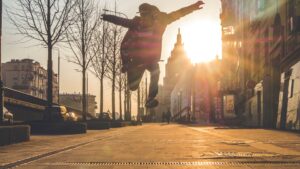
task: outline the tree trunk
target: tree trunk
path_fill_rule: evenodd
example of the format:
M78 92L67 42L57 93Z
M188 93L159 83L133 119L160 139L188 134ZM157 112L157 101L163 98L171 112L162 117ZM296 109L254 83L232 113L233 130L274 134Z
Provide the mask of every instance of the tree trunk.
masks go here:
M104 92L103 87L104 87L103 85L105 70L105 63L106 65L104 58L106 56L105 51L105 46L106 42L105 35L106 37L105 26L105 22L103 22L102 29L103 33L102 31L102 53L103 57L101 61L101 69L100 90L101 94L100 92L100 113L104 112L103 111L103 104L104 106L103 95L104 95L103 92Z
M48 27L47 34L47 39L48 55L47 72L47 104L50 111L48 112L47 112L50 119L51 121L51 111L53 100L53 79L52 64L53 66L52 59L52 50L53 46L52 45L51 28L51 11L50 0L48 0L47 3L47 29Z
M137 121L140 121L141 114L140 111L140 86L137 91Z
M103 91L104 93L103 86L103 75L100 80L100 103L99 101L100 105L100 113L104 112L103 111Z
M127 87L126 91L127 90L126 94L127 96L127 108L126 117L126 121L130 121L131 119L131 102L130 104L131 100L131 95L129 90Z
M112 78L112 112L113 120L116 120L115 107L115 94L116 78L116 68L117 46L117 42L116 38L117 34L116 30L114 30L114 35L113 52L113 57Z
M112 85L112 116L113 120L116 120L115 113L115 74L113 71Z
M120 115L120 118L118 119L122 120L122 83L120 79L119 86L119 109L120 113L119 111Z
M87 69L83 68L82 73L82 115L83 121L86 121L86 113L87 115L86 106L86 102L87 104L86 99L86 70Z
M82 59L82 78L82 113L83 121L86 121L87 110L86 105L87 101L86 100L86 59L85 36L85 20L84 11L81 11L82 22L81 28L82 26L81 35L81 43ZM84 10L84 1L82 0L82 10Z
M126 121L126 115L128 110L127 105L127 82L125 82L124 95L124 117Z
M50 43L48 46L48 61L47 70L48 68L47 72L48 76L47 79L48 77L47 84L48 86L47 91L47 95L48 107L52 107L53 99L53 79L52 64L53 66L52 59L52 46Z
M129 111L128 116L130 122L131 120L132 106L132 102L131 98L132 100L131 93L128 89L129 96L129 100L128 98L129 104Z

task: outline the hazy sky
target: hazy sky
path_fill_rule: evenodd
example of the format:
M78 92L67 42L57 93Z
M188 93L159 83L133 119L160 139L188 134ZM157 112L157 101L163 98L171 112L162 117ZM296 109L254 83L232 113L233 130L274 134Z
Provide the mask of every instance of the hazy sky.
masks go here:
M221 30L219 16L221 6L219 0L204 0L205 4L204 9L195 12L175 22L168 27L165 32L163 42L162 59L166 62L175 43L178 29L179 27L181 29L183 41L187 52L193 62L198 62L212 60L217 54L221 56ZM30 58L40 62L46 69L47 57L47 50L34 41L23 43L19 43L22 36L20 36L14 27L9 22L4 11L3 36L3 58L2 63L14 59ZM197 0L117 0L118 11L125 13L130 18L135 17L139 4L146 2L155 5L160 8L161 11L170 12L194 3ZM81 74L80 74L74 70L79 68L65 60L61 60L61 84L60 88L61 92L73 93L77 93L81 92ZM99 92L99 83L95 77L91 74L89 74L89 93L96 95L98 100ZM110 83L107 82L105 94L105 98L106 105L105 110L110 109ZM4 10L14 5L16 0L4 0ZM57 72L57 51L54 50L53 61L54 59L54 71ZM164 67L165 63L161 63L161 72L160 83L162 83L162 79L164 75ZM64 57L71 54L62 48L60 48L61 56ZM112 4L108 8L113 9L114 0L106 0L106 4ZM105 4L105 0L99 0L101 4Z

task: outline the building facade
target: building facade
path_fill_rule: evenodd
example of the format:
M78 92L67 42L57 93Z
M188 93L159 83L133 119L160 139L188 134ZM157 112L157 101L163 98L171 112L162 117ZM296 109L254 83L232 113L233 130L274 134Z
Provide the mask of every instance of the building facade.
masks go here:
M176 84L171 94L171 112L173 117L177 120L189 122L206 123L216 122L216 121L221 119L221 114L222 114L220 106L222 106L221 99L219 95L220 69L221 62L217 57L216 60L208 63L197 64L187 69Z
M299 36L300 30L300 0L256 0L250 1L228 0L222 0L222 12L221 17L223 32L223 54L224 62L223 69L236 76L226 76L222 82L223 91L226 95L230 90L235 96L235 109L237 117L243 119L244 123L250 126L256 126L269 128L295 129L299 130L300 117L299 106L299 78L300 44ZM227 63L231 60L234 60L233 65L237 70L232 70ZM226 80L231 78L233 84Z
M23 92L42 99L46 99L47 97L47 70L42 67L39 62L30 59L14 60L14 59L10 61L2 64L3 80L4 86L10 88ZM53 74L53 102L56 103L58 102L58 76L57 74Z
M177 36L177 40L171 53L171 55L168 59L166 66L165 65L166 74L163 80L163 86L161 89L160 94L160 98L159 103L160 101L160 107L157 109L161 112L165 112L171 108L171 94L175 86L183 74L184 74L185 70L187 70L192 66L191 62L186 53L184 49L184 45L182 41L182 37L179 28Z
M64 105L68 107L71 107L78 110L82 110L82 94L60 94L60 104ZM87 95L87 101L88 113L95 117L97 117L96 112L97 107L96 96L92 95Z

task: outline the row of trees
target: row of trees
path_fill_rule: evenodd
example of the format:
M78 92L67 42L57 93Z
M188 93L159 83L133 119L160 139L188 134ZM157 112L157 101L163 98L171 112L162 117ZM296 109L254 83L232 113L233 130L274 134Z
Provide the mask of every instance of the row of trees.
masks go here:
M52 64L52 50L57 45L69 49L71 54L67 58L69 62L73 63L80 67L82 75L82 102L83 120L86 120L87 109L86 84L86 75L89 70L100 80L100 112L103 112L104 88L104 81L106 78L111 80L112 108L113 119L116 120L116 90L119 94L119 111L122 119L122 90L126 101L124 103L124 112L130 112L129 106L131 98L130 93L126 86L126 77L121 72L120 45L124 32L122 28L102 21L100 15L104 12L99 8L99 4L94 0L16 0L17 9L9 10L8 14L10 19L17 29L19 33L30 40L35 40L48 49L48 79L47 100L50 111L53 103L53 86L52 79L53 75ZM115 3L115 13L117 15Z

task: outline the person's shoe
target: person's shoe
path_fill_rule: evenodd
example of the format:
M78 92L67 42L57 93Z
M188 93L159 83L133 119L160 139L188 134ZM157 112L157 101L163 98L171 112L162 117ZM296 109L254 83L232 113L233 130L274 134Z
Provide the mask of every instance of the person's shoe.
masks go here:
M158 106L159 102L155 99L154 98L152 99L148 99L145 105L147 108L154 108Z

